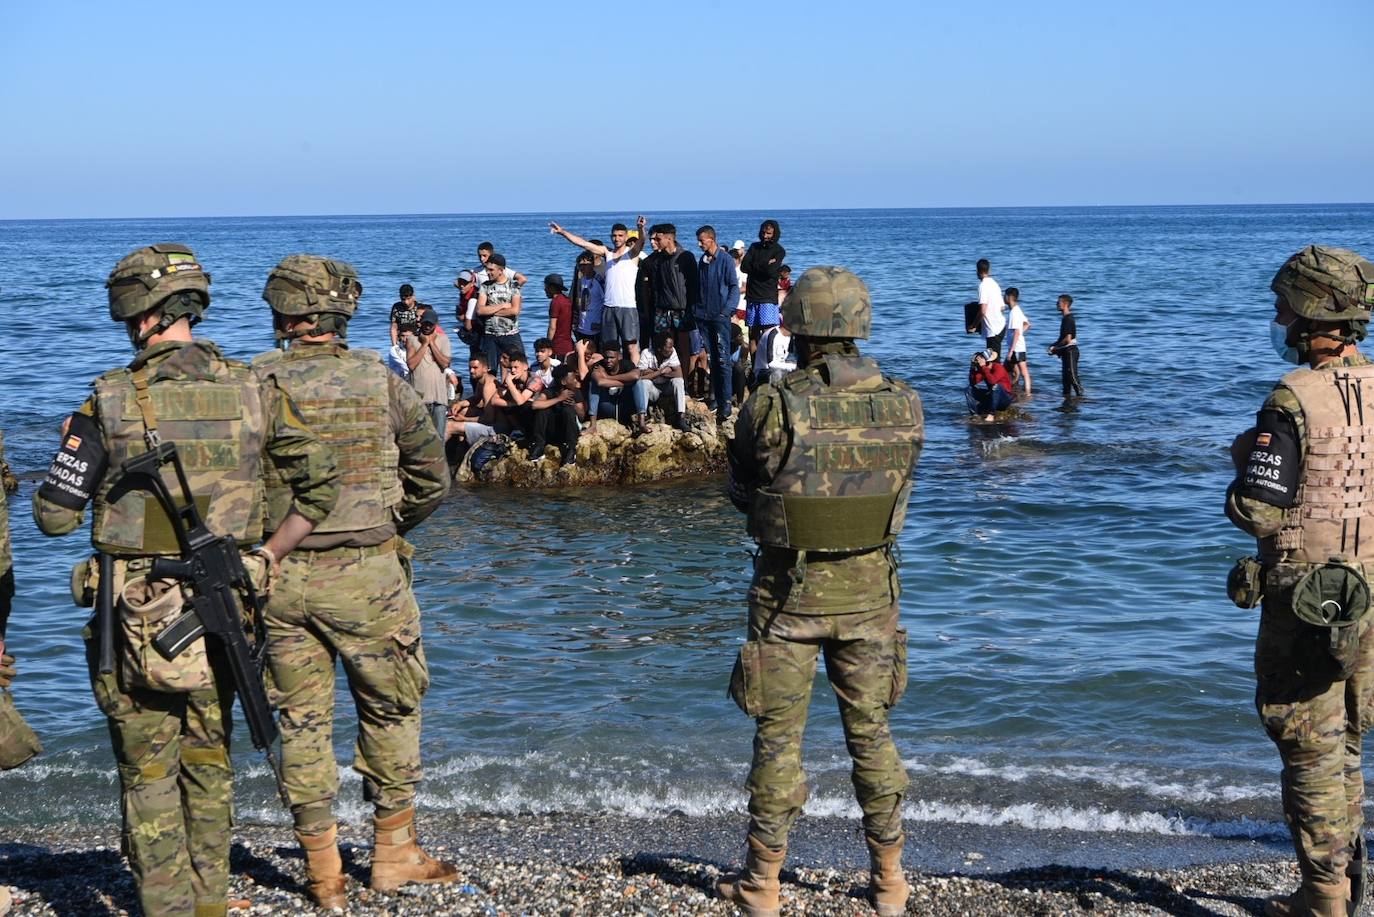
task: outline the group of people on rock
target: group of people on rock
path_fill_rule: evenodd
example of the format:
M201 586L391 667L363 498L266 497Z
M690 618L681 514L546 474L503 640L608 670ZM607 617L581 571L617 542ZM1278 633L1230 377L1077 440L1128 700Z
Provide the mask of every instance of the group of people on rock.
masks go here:
M968 333L980 332L984 338L986 349L974 353L971 359L965 393L970 413L989 421L1015 403L1015 386L1021 381L1027 398L1032 395L1032 382L1026 346L1026 336L1032 325L1020 305L1020 291L1014 286L1004 291L990 273L991 265L987 259L980 259L975 265L979 281L977 301L968 304L966 311ZM1061 315L1059 334L1046 353L1060 357L1063 395L1065 401L1084 395L1078 372L1079 352L1076 319L1072 312L1073 296L1062 293L1057 299L1056 306Z
M616 419L638 434L648 432L651 408L672 428L690 430L689 396L704 403L720 427L753 386L778 379L797 367L792 338L780 322L779 306L792 286L778 221L765 219L752 246L738 239L728 250L720 245L714 226L696 228L697 256L681 244L675 224L649 224L641 215L633 228L619 222L610 227L609 241L583 237L551 221L549 230L577 247L570 284L557 272L544 277L547 323L541 317L532 357L525 347L521 318L527 281L489 241L478 245L478 266L460 271L453 284L459 293L454 334L467 349L468 384L465 388L454 361L454 346L435 309L417 300L412 285L404 284L391 311L391 367L413 383L447 442L452 461L481 439L501 432L522 439L531 462L543 461L552 445L562 465L575 464L578 438L583 426L594 431L598 419Z

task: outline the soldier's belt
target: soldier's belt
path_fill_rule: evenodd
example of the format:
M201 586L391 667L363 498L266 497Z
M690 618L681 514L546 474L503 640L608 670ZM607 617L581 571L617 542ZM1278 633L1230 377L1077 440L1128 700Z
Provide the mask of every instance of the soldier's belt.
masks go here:
M319 558L343 558L356 557L360 558L395 553L398 549L400 540L399 536L394 536L377 545L360 547L346 546L318 550L301 548L296 550L305 551Z

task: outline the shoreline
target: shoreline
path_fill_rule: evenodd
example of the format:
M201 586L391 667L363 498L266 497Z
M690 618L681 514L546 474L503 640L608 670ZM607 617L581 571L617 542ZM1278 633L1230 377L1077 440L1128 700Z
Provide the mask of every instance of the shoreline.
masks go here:
M392 896L365 889L372 843L368 826L340 824L340 836L349 883L350 914L732 914L733 908L711 894L715 880L742 859L746 822L743 816L636 818L580 815L430 815L420 812L420 841L429 852L459 865L459 881L447 886L411 886ZM911 887L910 914L1182 913L1257 914L1266 895L1292 890L1298 878L1287 842L989 827L908 821L904 864ZM0 881L15 891L14 914L114 914L137 909L132 879L119 853L118 827L57 826L6 828L0 848ZM868 859L856 819L803 817L795 827L783 878L783 913L850 915L874 913L863 897ZM303 863L289 827L243 824L236 827L231 862L231 897L249 898L252 906L238 914L312 913L302 889Z

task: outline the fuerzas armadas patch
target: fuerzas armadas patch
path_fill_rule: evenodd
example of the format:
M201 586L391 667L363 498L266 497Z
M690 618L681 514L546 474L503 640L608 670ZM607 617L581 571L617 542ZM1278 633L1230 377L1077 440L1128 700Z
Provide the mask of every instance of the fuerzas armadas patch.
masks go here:
M1279 410L1264 410L1258 415L1254 444L1239 477L1237 495L1282 508L1291 507L1296 500L1301 470L1301 452L1294 423L1288 415Z
M108 464L108 456L101 441L99 428L91 417L78 413L72 415L67 433L38 491L40 497L51 503L72 510L82 510L93 496L102 480Z

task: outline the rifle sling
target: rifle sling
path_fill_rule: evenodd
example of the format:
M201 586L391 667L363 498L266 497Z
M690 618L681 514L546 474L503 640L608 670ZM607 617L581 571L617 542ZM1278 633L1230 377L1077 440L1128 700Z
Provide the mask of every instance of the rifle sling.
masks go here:
M137 405L140 411L145 432L144 437L149 449L154 449L160 442L157 419L149 391L148 370L146 364L132 371L131 377L135 390L135 397Z

